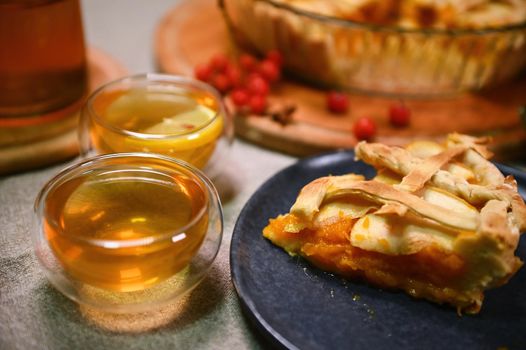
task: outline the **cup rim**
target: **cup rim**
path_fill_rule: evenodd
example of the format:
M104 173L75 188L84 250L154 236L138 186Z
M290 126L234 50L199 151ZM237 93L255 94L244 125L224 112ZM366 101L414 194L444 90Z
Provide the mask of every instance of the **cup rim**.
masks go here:
M215 200L219 203L218 193L210 179L201 171L190 164L182 160L158 154L138 152L129 152L125 153L115 153L99 155L94 156L73 164L65 168L47 182L42 188L35 199L34 206L34 213L37 217L39 224L37 229L41 231L45 200L52 189L58 188L66 180L74 178L90 170L98 163L102 163L108 160L132 157L143 159L154 159L166 161L174 165L174 169L181 172L195 180L201 188L205 197L205 203L189 222L175 231L167 233L128 240L99 239L71 236L67 236L69 237L88 244L109 249L117 249L144 246L156 243L163 240L172 239L182 234L199 222L203 216L209 209L211 200ZM139 165L135 164L132 169L140 169ZM58 229L59 234L65 234L62 230Z
M205 129L222 116L226 116L226 111L221 96L217 90L210 85L199 80L179 75L152 73L140 73L138 74L126 76L106 83L100 86L89 95L81 111L81 115L95 119L99 125L113 132L132 137L149 140L167 140L185 138L200 131ZM192 130L176 134L152 134L134 131L118 127L108 122L97 113L93 107L93 103L100 94L107 89L120 84L127 83L132 85L141 82L154 82L167 84L180 87L190 87L205 91L211 95L217 102L218 108L213 117L206 123Z

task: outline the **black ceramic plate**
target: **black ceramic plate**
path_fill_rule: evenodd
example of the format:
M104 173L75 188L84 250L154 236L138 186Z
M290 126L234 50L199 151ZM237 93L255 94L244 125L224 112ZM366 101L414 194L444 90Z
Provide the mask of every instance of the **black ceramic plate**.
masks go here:
M288 211L301 188L313 179L330 174L336 175L351 172L364 174L369 177L374 174L374 170L363 163L354 161L352 152L340 152L313 157L300 161L278 173L270 179L255 193L242 210L234 230L231 245L231 266L233 282L247 316L263 334L275 345L287 348L312 349L485 349L495 350L499 348L526 349L526 268L522 268L505 286L487 292L481 312L477 315L458 316L454 308L414 299L401 292L386 291L358 282L348 281L313 267L300 258L291 256L262 237L261 232L271 218ZM526 175L514 169L499 166L505 174L513 174L518 181L522 197L526 195ZM522 260L526 260L526 244L524 236L517 253Z

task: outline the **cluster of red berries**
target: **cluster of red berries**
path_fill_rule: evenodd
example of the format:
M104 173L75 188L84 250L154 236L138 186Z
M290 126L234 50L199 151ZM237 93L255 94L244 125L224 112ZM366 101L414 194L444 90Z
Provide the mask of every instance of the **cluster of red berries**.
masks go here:
M374 120L368 117L362 117L357 119L353 125L353 132L356 138L360 140L369 140L373 138L376 133L376 124ZM388 113L389 121L393 126L402 127L409 125L411 113L407 106L401 102L396 104L391 105ZM350 104L348 95L344 93L335 91L332 91L327 94L327 109L333 113L340 114L345 113L348 111Z
M283 58L280 52L276 50L271 50L261 60L249 54L241 54L237 60L232 60L223 54L216 54L205 64L197 65L194 70L195 77L214 86L223 96L229 96L233 104L241 115L251 114L262 115L267 111L267 100L271 85L279 81L281 77ZM360 117L353 125L353 132L355 137L360 140L370 140L375 136L377 127L375 121L368 117ZM347 94L331 90L327 95L327 109L333 113L340 114L346 113L351 105ZM402 102L391 106L389 110L389 120L392 125L398 127L403 127L409 125L411 112Z
M232 102L241 113L249 112L253 114L262 114L266 111L268 94L272 84L280 80L283 60L281 53L275 50L270 50L262 60L260 60L249 54L241 54L237 61L230 60L225 54L218 54L212 57L208 63L196 66L194 72L195 77L212 85L224 95L229 95Z

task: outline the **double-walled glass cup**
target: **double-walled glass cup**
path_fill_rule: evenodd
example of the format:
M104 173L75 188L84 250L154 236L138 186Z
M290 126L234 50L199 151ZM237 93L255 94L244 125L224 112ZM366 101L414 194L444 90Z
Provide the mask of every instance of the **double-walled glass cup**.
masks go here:
M44 186L35 202L35 227L33 237L36 254L51 283L68 297L82 304L112 312L136 312L147 311L176 300L200 282L213 262L220 247L223 226L221 205L215 187L202 172L185 162L161 155L138 153L123 153L97 156L65 169Z
M190 78L159 74L143 74L124 78L102 86L89 97L82 112L79 137L82 156L122 152L152 152L183 160L202 170L209 176L213 177L218 174L233 139L233 128L231 119L226 112L220 96L216 90L207 84Z

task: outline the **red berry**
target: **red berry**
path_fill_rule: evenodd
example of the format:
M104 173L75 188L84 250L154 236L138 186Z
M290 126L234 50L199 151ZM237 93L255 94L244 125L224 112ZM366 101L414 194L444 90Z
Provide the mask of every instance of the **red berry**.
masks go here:
M255 70L255 71L250 72L246 77L246 82L248 85L248 82L252 80L258 78L260 78L264 80L266 79L261 75L261 73Z
M242 69L243 69L248 72L253 70L257 68L257 59L253 56L249 54L241 54L239 58L239 63Z
M244 89L237 89L233 90L230 96L231 96L232 101L237 107L241 107L247 105L250 99L250 96L248 92Z
M201 65L197 65L194 69L194 77L202 81L207 81L211 78L212 74L212 70L210 66L206 64L199 64Z
M225 72L226 76L229 78L231 86L232 86L236 87L241 85L242 81L242 73L238 66L232 65L228 65Z
M213 70L217 72L224 72L229 65L230 63L227 56L223 54L215 54L210 60L210 65Z
M409 109L402 103L397 103L399 104L394 104L390 106L389 111L389 120L392 125L399 127L403 127L409 125L410 121L411 113Z
M249 102L248 101L250 110L253 114L257 114L260 115L264 113L266 109L267 102L266 100L266 96L262 95L254 95L250 97Z
M371 118L365 117L361 117L354 123L353 128L353 132L355 137L359 140L369 140L373 138L376 132L376 126L375 122Z
M273 62L279 67L281 67L283 63L283 57L280 51L279 51L275 49L273 50L268 51L266 56L267 58L268 59Z
M335 91L332 91L328 93L326 102L327 104L327 108L333 113L345 113L348 111L349 107L349 99L347 95L343 93Z
M231 83L229 79L226 75L227 74L218 74L213 78L212 83L212 85L218 90L222 93L226 93L230 88L231 87Z
M255 95L267 95L269 91L269 85L267 81L260 76L256 75L253 75L248 78L247 84L247 88L249 92Z
M259 66L259 72L262 76L264 78L268 81L272 83L278 81L280 77L280 73L279 66L274 62L269 59L265 59L267 60L262 61Z

